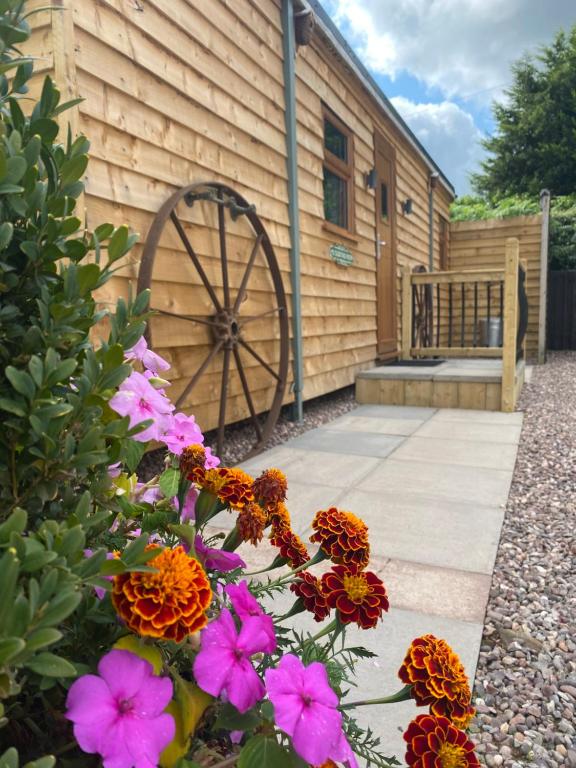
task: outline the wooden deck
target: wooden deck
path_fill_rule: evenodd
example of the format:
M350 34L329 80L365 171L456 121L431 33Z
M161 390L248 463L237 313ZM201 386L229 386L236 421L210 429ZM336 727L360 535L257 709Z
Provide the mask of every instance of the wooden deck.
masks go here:
M443 361L427 361L416 366L410 365L379 366L359 373L356 378L356 398L359 404L377 404L498 411L502 410L502 359L482 359L456 358ZM514 399L516 403L524 381L525 367L524 360L517 362L515 381L516 391Z

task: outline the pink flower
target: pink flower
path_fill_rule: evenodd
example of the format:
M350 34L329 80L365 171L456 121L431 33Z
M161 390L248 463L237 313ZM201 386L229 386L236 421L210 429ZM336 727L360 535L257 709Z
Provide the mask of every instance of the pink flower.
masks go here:
M220 463L220 458L212 454L211 447L205 447L205 457L206 455L205 464L205 469L209 469L217 467Z
M182 413L176 413L169 421L166 429L161 439L173 454L180 455L185 448L190 445L203 443L204 437L193 416L187 416Z
M260 605L248 589L247 582L244 580L237 585L231 584L227 585L225 590L229 597L236 613L243 622L252 617L260 617L263 628L269 639L268 645L264 650L268 653L272 653L276 647L276 638L272 618L264 612Z
M152 439L159 439L169 422L170 414L174 407L166 397L153 388L143 374L134 371L120 386L118 391L109 401L110 407L122 416L128 416L131 428L146 420L152 419L153 423L143 431L134 436L135 441L146 442Z
M199 494L196 488L192 486L189 490L184 501L184 505L180 511L180 521L183 523L188 521L195 522L195 506L197 498ZM173 496L172 501L175 508L178 509L178 498Z
M138 502L153 504L160 500L162 497L162 492L159 486L155 485L149 486L145 483L137 482L135 489L135 497Z
M342 716L337 708L339 703L338 698L330 686L324 665L316 661L306 667L295 655L287 654L282 657L277 668L265 670L265 678L268 695L274 707L276 725L291 737L295 751L307 762L315 766L320 765L330 759L340 759L343 752Z
M172 697L173 687L170 678L154 676L152 665L147 661L125 650L112 650L100 659L98 666L99 676L90 674L82 676L73 683L68 693L66 717L73 722L74 735L83 752L100 754L105 768L156 768L161 751L173 740L175 733L175 724L172 716L163 712Z
M122 469L121 468L121 462L117 462L108 466L108 473L109 477L114 478L118 477L121 473Z
M206 570L215 570L223 573L228 572L240 567L245 568L246 564L236 553L224 551L222 549L207 547L203 541L201 535L195 536L195 549L198 559Z
M131 348L125 352L125 360L137 360L141 362L146 369L157 375L160 370L164 371L170 369L170 364L160 356L148 348L148 345L145 338L141 337L137 343Z
M214 696L224 695L240 712L245 712L264 696L265 688L250 660L251 655L264 651L268 644L268 636L262 627L261 617L252 617L244 622L238 634L231 612L224 608L217 619L213 620L201 633L201 649L195 659L193 668L194 676L199 687L206 692Z

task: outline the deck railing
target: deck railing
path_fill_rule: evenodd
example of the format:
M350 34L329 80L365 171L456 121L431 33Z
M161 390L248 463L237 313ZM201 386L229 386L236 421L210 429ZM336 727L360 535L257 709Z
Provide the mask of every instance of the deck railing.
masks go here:
M502 269L487 269L432 272L404 270L402 289L402 359L443 357L502 358L502 410L513 410L517 395L516 366L523 353L528 311L525 287L526 268L519 258L519 239L508 238Z

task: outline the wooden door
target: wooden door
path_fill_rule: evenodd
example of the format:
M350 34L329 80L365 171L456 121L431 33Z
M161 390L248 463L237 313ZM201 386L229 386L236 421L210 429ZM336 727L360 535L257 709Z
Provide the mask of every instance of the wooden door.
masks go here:
M375 155L376 185L375 196L376 218L377 300L377 354L380 359L389 359L397 356L397 291L395 211L396 204L395 191L395 154L393 146L379 134L375 132Z

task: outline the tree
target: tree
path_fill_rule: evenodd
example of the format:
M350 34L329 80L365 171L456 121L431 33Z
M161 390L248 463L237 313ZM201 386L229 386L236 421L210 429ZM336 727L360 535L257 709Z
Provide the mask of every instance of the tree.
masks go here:
M514 84L507 91L505 103L493 103L493 113L497 126L495 134L482 142L491 156L482 165L482 172L472 176L472 184L478 192L493 199L515 194L536 196L542 188L549 188L554 195L567 195L576 191L576 24L569 33L559 32L550 46L543 47L538 55L527 55L513 65Z

